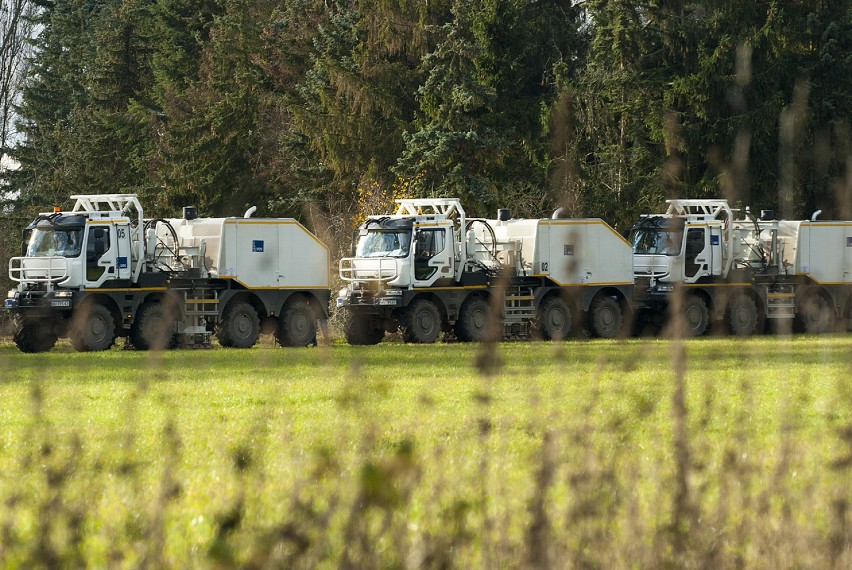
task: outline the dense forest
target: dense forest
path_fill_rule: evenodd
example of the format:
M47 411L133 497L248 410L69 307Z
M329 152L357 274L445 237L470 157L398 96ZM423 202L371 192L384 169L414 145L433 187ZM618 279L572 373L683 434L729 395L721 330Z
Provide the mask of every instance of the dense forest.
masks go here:
M666 197L727 197L740 204L801 218L820 208L830 215L851 217L852 6L847 0L688 1L684 0L33 0L27 18L32 30L32 43L14 119L16 136L5 139L5 151L21 168L3 170L0 191L6 218L21 219L79 193L138 193L151 215L177 215L181 205L195 204L203 215L239 215L247 206L258 205L258 214L298 217L341 238L364 211L387 207L393 196L459 196L473 215L493 216L497 207L510 207L516 215L545 216L560 205L571 215L602 217L623 231L640 212L659 211Z

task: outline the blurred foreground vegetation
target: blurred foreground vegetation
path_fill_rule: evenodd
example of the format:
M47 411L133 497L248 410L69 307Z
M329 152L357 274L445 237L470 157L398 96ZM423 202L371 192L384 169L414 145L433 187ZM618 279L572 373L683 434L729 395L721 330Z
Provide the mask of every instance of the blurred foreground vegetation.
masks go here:
M39 356L21 354L9 343L0 343L0 567L219 568L244 567L439 568L576 568L651 567L843 568L852 565L850 513L852 453L852 337L730 339L537 342L490 345L443 344L277 349L268 344L244 351L222 349L149 353L117 349L95 354L74 353L66 344Z

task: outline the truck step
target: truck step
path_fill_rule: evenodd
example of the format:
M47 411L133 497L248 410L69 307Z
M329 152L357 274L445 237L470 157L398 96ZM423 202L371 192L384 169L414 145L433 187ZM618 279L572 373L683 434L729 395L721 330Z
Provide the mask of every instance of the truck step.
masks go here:
M209 316L218 315L218 309L219 299L185 299L185 315L190 316Z
M531 326L536 314L535 304L534 306L535 297L532 293L532 289L519 287L509 290L504 298L504 302L502 318L504 329L504 338L511 339L528 338L531 334Z
M789 319L795 317L795 291L793 285L780 285L767 292L767 312L766 317L770 319Z
M178 324L178 340L180 345L186 347L212 347L212 333L209 329L208 324L210 320L215 320L219 313L219 303L218 294L215 290L198 289L185 292L184 305L184 320Z

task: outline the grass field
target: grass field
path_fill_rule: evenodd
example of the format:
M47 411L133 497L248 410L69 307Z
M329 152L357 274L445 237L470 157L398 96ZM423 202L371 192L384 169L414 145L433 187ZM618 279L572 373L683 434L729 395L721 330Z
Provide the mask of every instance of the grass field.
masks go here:
M284 350L267 344L245 351L223 349L148 353L117 349L97 354L78 354L63 344L47 354L26 355L0 342L0 563L3 567L206 568L253 567L417 568L474 567L581 568L650 567L847 568L852 566L852 483L852 336L737 339L590 341L539 343L344 346Z

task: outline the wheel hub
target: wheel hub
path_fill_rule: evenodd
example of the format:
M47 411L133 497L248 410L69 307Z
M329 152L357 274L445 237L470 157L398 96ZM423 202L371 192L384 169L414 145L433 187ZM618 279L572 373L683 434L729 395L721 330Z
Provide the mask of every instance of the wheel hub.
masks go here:
M700 310L694 307L690 307L686 314L686 319L688 324L693 328L700 324L702 319Z
M565 317L561 311L557 310L551 310L548 316L548 320L550 327L554 330L560 330L564 327L565 323Z
M102 318L96 317L91 320L90 327L90 331L93 338L99 339L103 337L106 331L106 326Z
M251 329L251 324L248 317L244 315L240 315L235 321L235 328L236 332L241 336L239 337L245 338Z
M432 331L434 327L435 323L432 315L424 311L419 314L417 318L417 325L422 331L427 333Z
M472 316L472 323L476 329L484 329L487 323L487 319L485 313L480 311L476 311Z
M291 320L291 326L293 330L300 334L305 333L308 328L308 324L307 320L304 315L299 314L294 316Z

